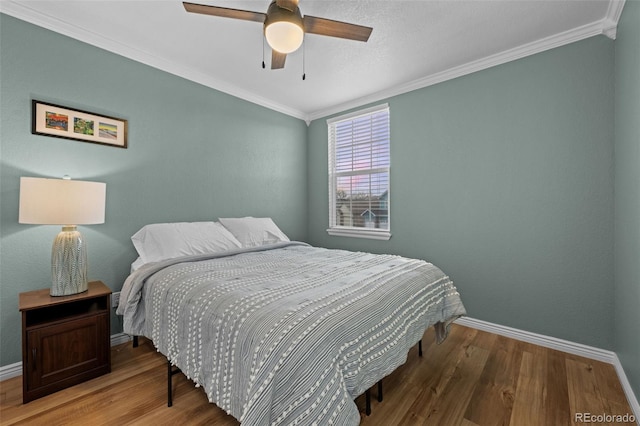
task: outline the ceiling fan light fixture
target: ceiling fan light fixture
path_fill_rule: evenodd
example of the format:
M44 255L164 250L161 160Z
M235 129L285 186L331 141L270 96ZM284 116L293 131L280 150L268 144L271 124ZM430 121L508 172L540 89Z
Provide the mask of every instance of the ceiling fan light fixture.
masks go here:
M269 6L264 23L264 33L270 47L274 50L282 54L292 53L300 47L303 41L305 31L302 17L299 9L297 6L292 10L280 7L275 0Z
M300 25L287 21L271 22L269 25L265 27L265 36L270 47L275 50L281 53L286 54L296 51L302 44L304 37L304 32Z

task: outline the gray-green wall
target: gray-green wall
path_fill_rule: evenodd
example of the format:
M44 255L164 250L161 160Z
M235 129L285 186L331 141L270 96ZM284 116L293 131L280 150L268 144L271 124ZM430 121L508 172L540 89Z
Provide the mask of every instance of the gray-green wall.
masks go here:
M327 236L327 128L325 119L312 122L309 133L309 240L311 244L379 252L390 252L426 259L441 267L455 282L471 317L606 349L613 349L613 186L614 41L603 37L595 37L389 99L391 122L391 239L385 242Z
M640 398L640 2L627 0L618 29L618 34L615 44L616 65L615 116L615 270L614 307L615 349L636 395Z
M147 222L213 220L221 216L271 216L291 238L304 240L306 236L306 124L302 121L255 105L7 16L0 14L0 111L1 115L0 282L0 365L7 365L21 360L20 318L18 310L18 293L48 287L50 283L51 244L60 227L18 224L19 176L70 177L107 182L106 224L80 227L88 243L89 279L101 279L114 290L119 290L136 255L129 237ZM30 134L31 98L128 119L129 125L129 149L122 149ZM122 331L114 314L112 332Z

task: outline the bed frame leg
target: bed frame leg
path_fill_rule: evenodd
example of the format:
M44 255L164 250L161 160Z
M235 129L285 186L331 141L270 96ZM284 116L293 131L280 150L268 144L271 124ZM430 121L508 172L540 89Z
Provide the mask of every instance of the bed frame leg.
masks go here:
M173 404L172 399L172 379L173 375L174 375L181 372L180 369L176 368L174 369L171 364L169 360L167 360L167 369L168 367L167 374L167 406L171 408Z
M370 389L367 389L365 393L365 413L368 417L371 413L371 396Z
M418 345L418 354L421 358L423 354L422 347L422 340L419 340Z
M378 394L377 398L378 402L382 402L383 400L382 378L377 384L378 390Z
M168 369L167 374L167 405L168 407L172 407L172 375L173 370L170 362L168 361L167 360L167 365Z
M138 336L133 336L133 348L137 348L139 343L138 338Z

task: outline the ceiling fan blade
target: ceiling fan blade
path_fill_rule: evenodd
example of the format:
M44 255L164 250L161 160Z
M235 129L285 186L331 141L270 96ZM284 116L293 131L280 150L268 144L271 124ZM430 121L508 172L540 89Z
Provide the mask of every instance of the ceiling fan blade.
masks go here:
M334 37L366 42L369 38L373 28L333 20L305 15L303 19L305 32L315 34Z
M299 0L276 0L276 4L281 8L283 8L293 12L296 8L298 5Z
M287 55L276 51L272 49L271 69L280 69L284 68Z
M186 2L183 2L184 7L187 12L215 16L252 21L263 23L266 17L266 14L258 12L249 11L213 6L204 5Z

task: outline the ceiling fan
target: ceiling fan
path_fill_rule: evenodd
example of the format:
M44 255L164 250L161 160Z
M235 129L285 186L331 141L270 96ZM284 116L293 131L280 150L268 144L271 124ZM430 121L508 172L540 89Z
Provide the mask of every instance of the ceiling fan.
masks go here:
M265 13L183 2L186 12L259 22L263 24L265 36L269 45L272 49L271 69L280 69L284 67L287 54L295 51L301 46L305 33L315 34L366 42L372 32L372 28L308 15L302 16L298 4L299 0L273 0Z

